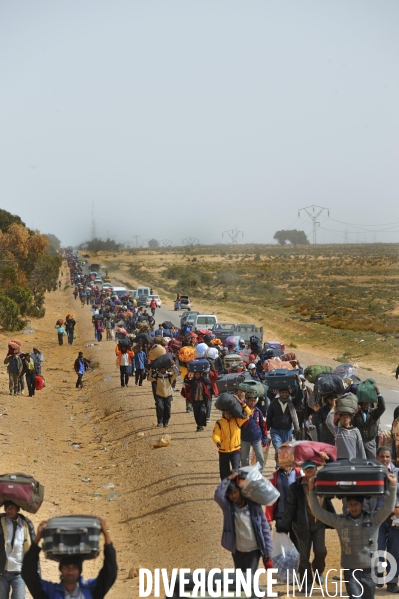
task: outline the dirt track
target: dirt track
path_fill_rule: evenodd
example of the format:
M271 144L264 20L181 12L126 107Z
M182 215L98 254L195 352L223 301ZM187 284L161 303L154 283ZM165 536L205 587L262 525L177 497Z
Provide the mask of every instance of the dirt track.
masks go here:
M220 547L222 519L220 510L213 500L213 493L219 481L217 453L211 439L213 424L219 414L213 409L210 428L201 433L196 433L193 417L185 412L185 403L179 392L174 394L171 423L168 432L173 440L169 448L153 449L153 444L160 436L159 429L155 428L155 409L149 383L138 389L131 381L128 389L120 387L119 373L115 365L114 342L104 341L86 349L86 344L94 342L89 307L82 309L69 290L46 295L46 318L31 323L36 332L32 335L17 335L27 351L36 344L45 356L43 372L48 386L31 400L26 394L15 398L8 395L8 379L4 367L1 376L1 435L3 450L3 470L30 472L46 486L46 499L39 513L31 518L35 524L54 515L77 513L100 514L106 518L117 550L120 573L111 595L123 598L138 597L138 578L128 579L127 574L131 567L184 567L189 568L232 567L231 555ZM55 321L71 311L75 314L77 339L72 347L65 344L59 348L54 328ZM79 349L100 366L85 377L83 390L76 390L73 363ZM327 568L338 567L338 547L335 531L327 531L328 547ZM43 560L43 577L57 580L57 569L55 564ZM96 574L101 562L100 558L85 565L85 576ZM113 482L115 488L105 489L102 485ZM7 338L2 340L5 356ZM270 472L273 464L269 461L266 473ZM116 498L106 497L110 493L117 493ZM81 445L79 449L72 449L73 443ZM91 482L81 482L87 476Z

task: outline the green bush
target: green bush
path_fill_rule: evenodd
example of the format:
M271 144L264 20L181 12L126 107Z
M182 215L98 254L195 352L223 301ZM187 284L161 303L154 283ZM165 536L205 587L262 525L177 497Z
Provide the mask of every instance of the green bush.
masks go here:
M19 315L19 308L17 303L12 299L4 295L0 295L0 326L4 329L8 331L17 331L22 329L26 325L26 321L21 319Z

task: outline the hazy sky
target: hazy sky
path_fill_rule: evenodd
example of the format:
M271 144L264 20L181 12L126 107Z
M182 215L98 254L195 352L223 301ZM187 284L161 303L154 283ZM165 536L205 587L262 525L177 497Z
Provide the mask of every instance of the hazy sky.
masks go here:
M56 234L64 244L77 244L91 237L91 208L94 201L98 236L133 242L133 235L140 235L139 244L150 238L169 239L178 244L191 235L206 244L222 241L222 231L237 227L244 232L243 241L269 243L278 229L299 228L311 235L311 225L298 219L298 208L314 204L330 208L331 220L323 221L317 235L320 242L343 241L346 228L348 241L398 241L399 133L399 2L395 0L140 0L0 0L0 152L1 207L20 215L30 227Z

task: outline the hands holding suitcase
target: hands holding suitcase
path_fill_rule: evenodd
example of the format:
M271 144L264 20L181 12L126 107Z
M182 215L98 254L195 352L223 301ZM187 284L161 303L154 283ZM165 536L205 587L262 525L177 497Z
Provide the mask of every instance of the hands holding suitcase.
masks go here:
M104 518L98 517L101 527L101 531L104 536L105 544L109 544L112 542L110 536L106 522ZM45 529L47 525L47 520L40 523L37 529L36 536L34 542L35 544L39 544L39 543L43 538Z
M396 474L391 473L387 473L387 478L390 486L397 488L397 478ZM315 490L315 477L311 477L308 481L309 490L311 491Z

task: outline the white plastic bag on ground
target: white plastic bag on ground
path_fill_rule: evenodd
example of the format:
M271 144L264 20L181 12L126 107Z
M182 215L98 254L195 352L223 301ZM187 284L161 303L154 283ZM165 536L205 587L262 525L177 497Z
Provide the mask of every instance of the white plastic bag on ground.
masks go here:
M299 553L287 533L278 533L274 530L272 539L273 547L273 551L272 555L273 567L278 569L277 579L282 582L286 582L288 576L288 581L292 584L293 574L293 570L298 577Z
M261 505L270 506L276 502L280 495L279 491L271 484L271 482L262 475L259 469L259 463L251 466L246 466L239 469L239 475L237 478L237 482L241 490L243 496Z

